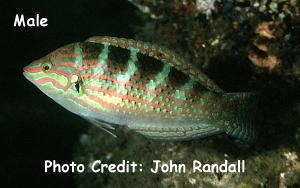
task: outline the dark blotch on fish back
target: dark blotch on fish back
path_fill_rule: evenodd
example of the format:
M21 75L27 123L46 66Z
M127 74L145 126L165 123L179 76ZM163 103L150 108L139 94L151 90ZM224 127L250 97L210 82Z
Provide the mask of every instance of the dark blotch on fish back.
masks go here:
M152 57L150 57L146 55L139 53L137 55L138 61L137 66L140 73L141 77L148 80L150 79L154 79L157 74L162 71L164 64L163 62Z
M82 50L83 58L90 59L97 59L99 54L101 53L104 47L104 45L100 43L96 43L84 42L85 43L80 43L80 46Z
M195 95L199 95L198 99L201 95L202 97L204 93L208 91L205 87L198 82L197 81L194 85L192 90L191 93Z
M130 58L130 50L118 47L113 46L109 46L108 63L108 67L111 71L112 72L117 73L121 71L121 72L125 72L127 69L127 65Z
M180 71L179 71L173 67L171 67L170 72L168 76L168 81L169 85L170 85L176 88L177 87L183 86L186 83L190 80L189 76Z

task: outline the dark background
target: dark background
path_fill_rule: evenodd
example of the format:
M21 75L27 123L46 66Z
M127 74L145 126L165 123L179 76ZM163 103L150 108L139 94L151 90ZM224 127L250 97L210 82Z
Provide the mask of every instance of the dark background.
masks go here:
M55 160L59 163L71 163L75 145L79 143L79 136L88 129L88 123L67 111L48 98L33 85L22 76L22 68L34 60L38 59L61 46L72 42L84 40L90 36L99 35L104 35L130 38L134 36L133 26L140 24L136 14L136 8L125 0L72 0L61 1L57 0L37 1L33 0L21 1L13 1L9 0L0 2L1 24L0 28L1 46L0 96L1 94L0 118L1 142L0 140L1 158L0 164L1 176L0 187L23 187L27 186L34 187L75 187L71 173L63 174L44 173L44 160ZM24 14L25 18L33 17L37 14L48 19L48 26L35 28L25 27L13 27L16 14Z

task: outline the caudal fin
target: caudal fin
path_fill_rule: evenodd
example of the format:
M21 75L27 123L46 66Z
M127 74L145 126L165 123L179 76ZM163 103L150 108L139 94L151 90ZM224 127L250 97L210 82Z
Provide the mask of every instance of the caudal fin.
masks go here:
M246 146L250 146L254 141L256 137L255 129L254 124L256 107L257 103L257 96L255 93L247 92L245 93L228 93L224 94L224 98L226 102L227 109L227 113L230 113L232 118L229 122L225 127L225 132L229 135L237 139L237 140L241 145Z

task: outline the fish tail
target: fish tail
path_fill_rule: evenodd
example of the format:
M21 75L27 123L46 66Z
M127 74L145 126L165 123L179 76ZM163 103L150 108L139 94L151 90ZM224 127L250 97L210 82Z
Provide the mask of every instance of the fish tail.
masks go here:
M255 115L257 103L258 98L256 93L250 92L244 92L242 93L228 93L224 94L225 104L225 108L224 113L227 114L231 117L225 126L225 132L229 135L235 138L238 143L242 146L251 146L254 141L256 137L256 133L254 125L255 125Z

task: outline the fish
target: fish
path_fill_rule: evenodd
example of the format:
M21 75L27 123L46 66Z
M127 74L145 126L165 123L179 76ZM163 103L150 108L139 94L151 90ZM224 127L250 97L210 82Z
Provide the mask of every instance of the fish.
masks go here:
M256 136L254 125L255 103L255 94L251 92L227 93L198 68L167 48L156 44L129 39L104 36L95 36L80 42L76 42L63 46L23 68L23 75L49 97L69 111L80 116L93 124L114 135L114 126L125 126L129 129L151 138L159 140L185 140L205 137L217 134L225 133L240 143L247 144L252 143Z

